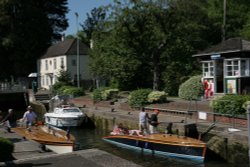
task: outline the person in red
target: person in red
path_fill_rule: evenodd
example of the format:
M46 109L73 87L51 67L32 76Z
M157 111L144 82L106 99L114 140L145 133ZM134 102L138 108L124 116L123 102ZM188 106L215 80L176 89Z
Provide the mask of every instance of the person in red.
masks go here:
M209 85L207 84L209 84L207 80L205 79L203 82L205 94L205 98L207 99L209 95L209 89L208 91Z
M208 96L211 97L213 96L213 81L211 80L209 81L208 90Z

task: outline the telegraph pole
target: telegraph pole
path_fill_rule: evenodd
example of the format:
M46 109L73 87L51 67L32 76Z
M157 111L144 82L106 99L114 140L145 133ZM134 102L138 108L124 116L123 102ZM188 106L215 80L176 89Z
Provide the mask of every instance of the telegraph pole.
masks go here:
M223 15L223 19L222 32L222 41L225 41L226 31L226 11L227 13L226 8L226 0L224 0L223 7L223 11L224 11Z
M77 86L79 89L80 85L80 63L79 60L80 62L79 57L79 45L78 30L79 32L78 25L78 16L79 16L77 12L75 12L76 19L77 33L76 31L77 46Z

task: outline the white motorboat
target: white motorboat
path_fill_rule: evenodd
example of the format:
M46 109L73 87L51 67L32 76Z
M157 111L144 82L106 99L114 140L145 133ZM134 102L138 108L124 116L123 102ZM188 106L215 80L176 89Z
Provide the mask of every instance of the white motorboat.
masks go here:
M72 127L81 126L85 118L85 113L77 107L74 107L65 106L58 108L54 108L53 112L47 113L43 116L45 116L45 123L56 127Z

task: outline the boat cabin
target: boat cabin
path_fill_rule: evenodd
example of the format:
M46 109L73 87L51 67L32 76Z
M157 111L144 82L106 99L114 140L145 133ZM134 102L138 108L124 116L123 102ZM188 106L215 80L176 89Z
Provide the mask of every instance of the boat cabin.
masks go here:
M210 85L210 91L214 93L235 94L250 94L250 42L240 38L233 38L226 40L219 44L214 46L192 56L198 58L202 65L202 77L203 83Z

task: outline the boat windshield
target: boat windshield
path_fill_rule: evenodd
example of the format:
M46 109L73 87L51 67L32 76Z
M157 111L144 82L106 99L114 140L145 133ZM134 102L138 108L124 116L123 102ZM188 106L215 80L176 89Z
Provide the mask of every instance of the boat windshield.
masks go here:
M75 113L80 111L77 109L64 109L63 112L71 113Z

